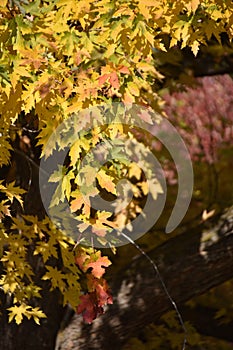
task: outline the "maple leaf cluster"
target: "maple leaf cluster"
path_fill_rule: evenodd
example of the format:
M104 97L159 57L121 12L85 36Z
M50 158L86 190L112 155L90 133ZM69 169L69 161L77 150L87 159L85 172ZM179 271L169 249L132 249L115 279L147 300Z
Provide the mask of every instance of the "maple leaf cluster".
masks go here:
M155 63L156 52L165 51L173 46L190 47L194 54L198 53L199 47L213 37L220 41L220 34L226 32L230 40L233 36L232 25L233 4L229 1L171 0L140 0L136 1L88 0L14 1L1 0L0 5L0 40L1 48L0 91L0 167L9 165L16 150L27 160L29 170L42 157L49 158L57 148L64 149L70 136L70 127L65 135L56 132L58 126L75 113L103 103L121 102L158 108L161 104L161 98L154 88L156 81L161 80L162 76ZM107 283L102 276L111 262L99 252L78 247L75 266L73 252L76 242L52 226L48 218L40 221L35 215L22 216L20 211L13 215L11 208L14 200L22 204L24 192L22 183L17 188L14 181L18 179L18 168L11 183L0 182L0 191L3 199L0 205L0 257L4 267L0 282L4 292L15 296L9 319L20 323L24 315L36 319L44 316L40 311L27 305L32 297L40 298L40 287L31 282L34 270L29 258L29 252L41 258L46 269L42 280L50 280L51 291L58 288L63 296L63 304L70 303L89 322L104 311L102 307L113 302ZM95 176L99 187L113 197L116 193L116 180L124 173L126 166L115 163L106 165L95 175L92 161L79 171L83 157L94 147L104 140L112 141L123 131L121 126L108 127L104 131L97 127L89 133L84 131L88 117L84 111L75 124L81 138L75 141L69 152L70 162L68 169L59 164L59 170L52 175L49 182L59 182L50 204L51 209L67 199L72 210L82 222L77 228L82 234L89 226L102 244L106 244L105 235L116 226L121 228L129 217L134 217L141 211L136 201L114 223L109 213L97 211L93 214L90 198L97 194L92 185ZM198 131L204 151L208 160L214 159L213 151L209 148L210 138L203 137L208 128L198 117L193 128ZM17 150L14 146L17 138L23 140L25 128L28 134L36 134L38 155L31 157L27 152L28 143L24 137L24 146ZM217 122L210 137L215 142L212 147L233 136L229 128L222 140ZM86 293L80 297L80 303L77 307L77 295L80 291L79 268L86 276ZM146 182L142 181L139 187L132 186L135 199L148 194ZM24 196L31 199L29 189L38 190L32 178L34 171L29 171L28 189ZM143 180L143 173L134 166L128 170L137 181ZM58 263L60 258L63 268L51 266L49 261L50 257ZM139 116L143 121L151 123L150 114L144 113ZM111 153L113 159L125 157L115 149L115 154ZM11 216L12 224L9 229L4 220ZM155 183L154 196L162 192ZM85 190L86 200L84 200L81 188ZM138 146L136 153L144 155ZM11 172L15 173L12 165Z
M80 296L80 303L77 308L77 313L82 314L83 320L87 323L91 323L99 315L103 314L105 305L114 303L113 301L107 281L102 277L105 272L105 267L108 267L111 263L106 256L102 256L100 251L96 251L91 252L92 249L85 250L85 249L80 247L78 250L77 255L75 260L81 271L86 272L91 268L91 272L87 274L87 290L86 294Z

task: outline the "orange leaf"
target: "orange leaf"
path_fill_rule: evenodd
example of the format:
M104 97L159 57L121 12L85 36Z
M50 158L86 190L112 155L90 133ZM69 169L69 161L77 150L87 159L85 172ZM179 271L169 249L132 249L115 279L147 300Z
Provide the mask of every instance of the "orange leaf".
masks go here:
M72 212L74 212L80 209L81 209L82 205L84 204L84 200L82 194L80 193L73 201L72 199L71 205L70 207Z
M101 278L105 272L105 267L107 267L112 264L111 263L109 259L106 256L102 257L100 256L97 261L87 264L88 269L90 267L92 268L92 272L93 276L97 278Z
M106 82L109 77L109 74L105 74L99 77L99 86L101 86Z
M122 66L118 68L118 71L121 73L126 74L130 74L130 72L128 68L129 67L123 66Z

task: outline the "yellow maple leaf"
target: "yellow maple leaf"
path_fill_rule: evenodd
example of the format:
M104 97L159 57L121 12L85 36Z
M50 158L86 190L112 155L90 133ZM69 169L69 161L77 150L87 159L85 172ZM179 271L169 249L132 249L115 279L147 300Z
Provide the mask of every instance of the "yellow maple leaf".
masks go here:
M196 56L199 50L199 46L200 46L199 42L196 40L192 43L191 48L191 49L194 55Z
M139 96L140 95L140 91L136 83L134 82L129 82L128 85L128 89L131 95L135 96Z
M137 164L133 162L133 164L132 162L129 166L129 176L130 178L134 176L134 178L135 176L137 180L140 180L141 175L142 171L141 170Z
M112 193L116 195L116 186L114 182L113 183L114 178L107 174L106 173L106 172L102 169L98 172L97 177L99 184L102 188L107 190L107 191Z
M6 7L8 0L0 0L0 7Z

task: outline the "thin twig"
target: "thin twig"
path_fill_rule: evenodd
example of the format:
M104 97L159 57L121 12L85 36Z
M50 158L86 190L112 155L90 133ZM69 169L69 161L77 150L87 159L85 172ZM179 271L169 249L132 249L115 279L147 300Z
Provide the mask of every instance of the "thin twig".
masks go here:
M27 161L31 163L34 167L38 169L38 171L41 171L46 177L50 175L42 168L40 168L40 166L32 159L26 154L18 149L16 148L14 148L14 152L25 158Z
M183 343L182 350L185 350L187 341L187 330L184 323L183 319L179 310L176 304L176 303L171 296L162 277L156 264L144 250L128 236L125 234L121 232L120 234L125 238L132 244L134 245L136 249L140 251L142 255L144 255L149 262L150 262L158 277L163 289L165 293L172 305L177 315L181 326L184 332L184 338Z

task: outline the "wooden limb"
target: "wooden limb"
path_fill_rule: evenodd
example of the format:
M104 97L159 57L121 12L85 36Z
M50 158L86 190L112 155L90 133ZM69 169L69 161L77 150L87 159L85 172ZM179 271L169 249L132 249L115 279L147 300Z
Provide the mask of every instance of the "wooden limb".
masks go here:
M128 269L119 274L118 280L112 284L112 290L115 297L114 304L109 307L104 315L94 321L92 325L84 325L80 316L75 315L71 323L59 336L57 343L57 350L92 350L96 349L107 350L119 350L131 336L136 336L140 329L146 325L157 320L164 313L173 308L165 293L155 272L143 255L133 261ZM219 220L214 227L208 229L206 224L202 224L192 230L170 240L150 252L150 256L157 264L164 281L173 300L179 305L195 296L199 295L233 277L233 208L230 208Z

